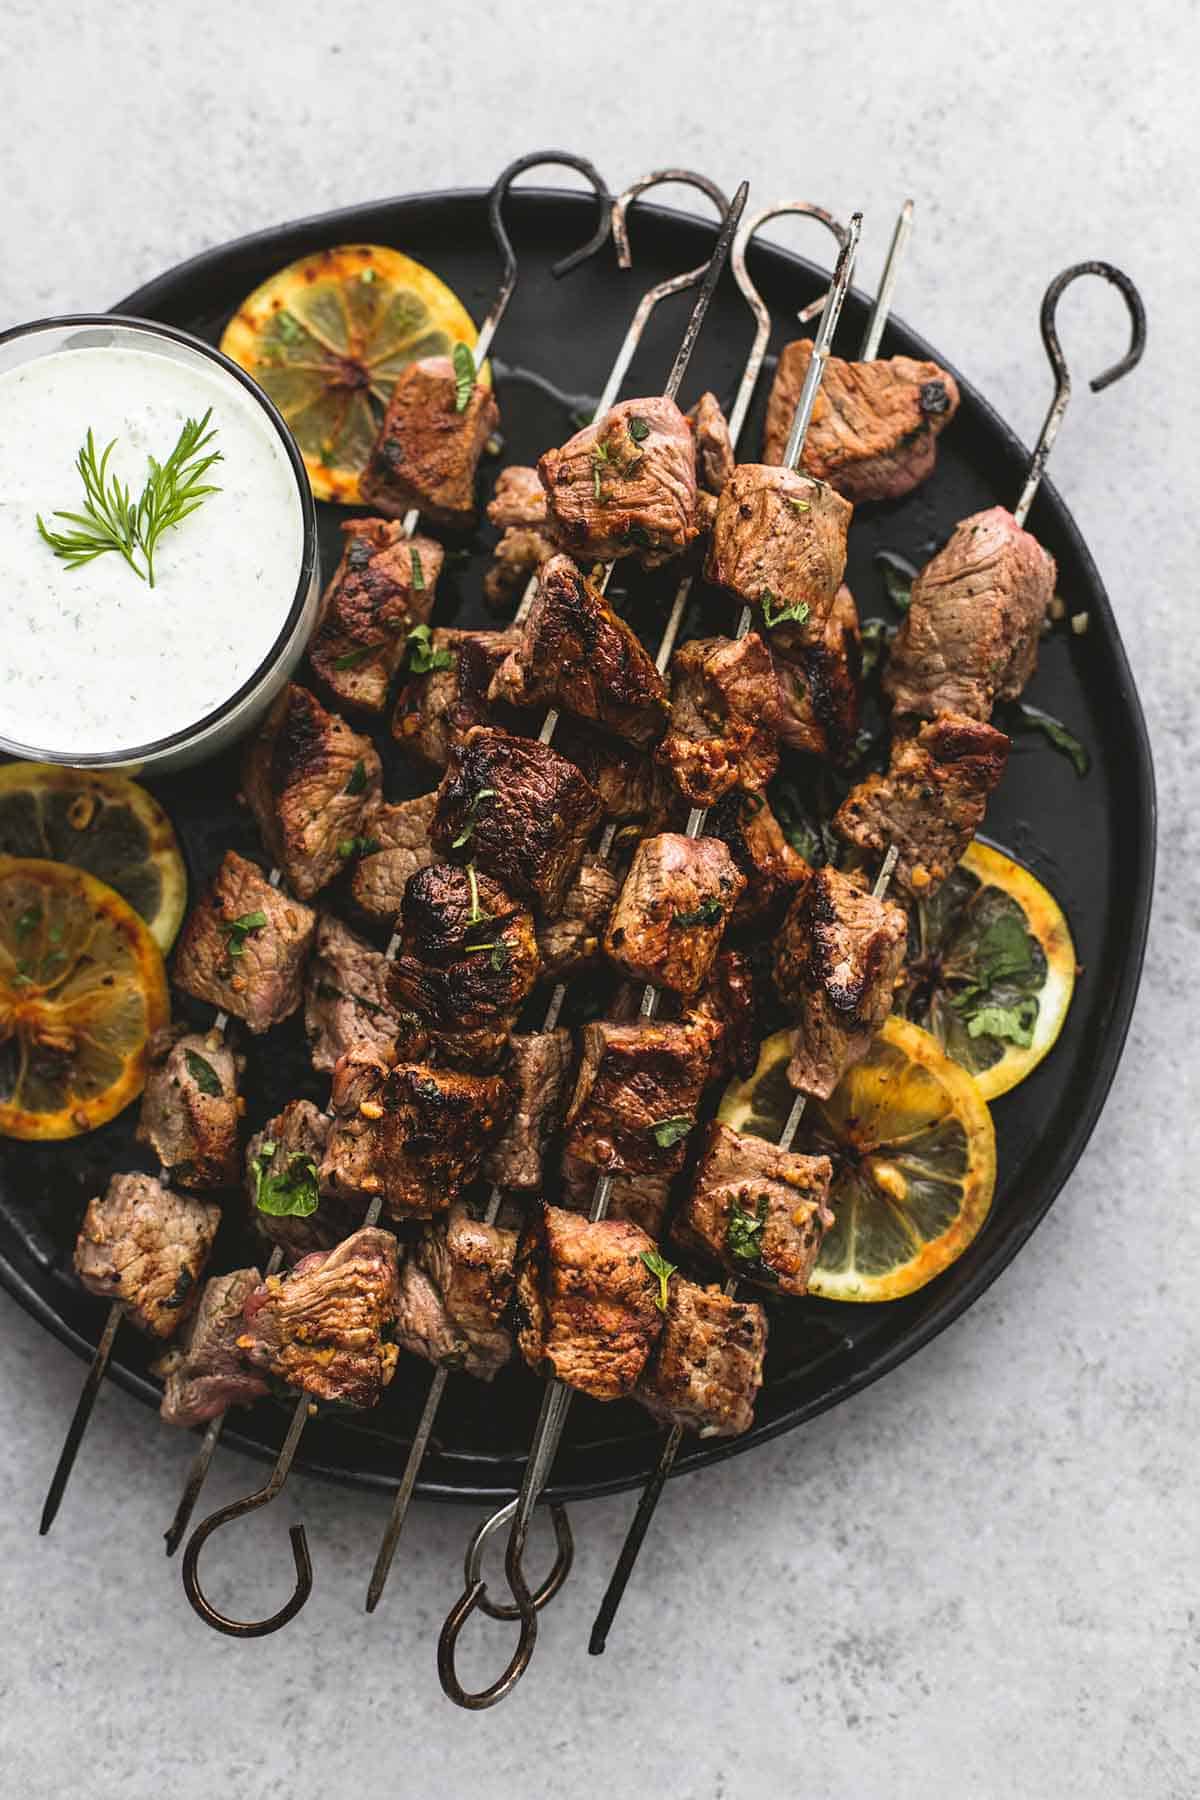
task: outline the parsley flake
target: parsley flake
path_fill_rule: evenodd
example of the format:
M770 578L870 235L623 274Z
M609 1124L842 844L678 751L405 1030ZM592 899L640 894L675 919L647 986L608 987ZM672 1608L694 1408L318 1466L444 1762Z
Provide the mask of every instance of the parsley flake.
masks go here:
M743 1209L736 1201L733 1205L728 1222L726 1236L727 1247L732 1258L744 1262L758 1262L762 1257L762 1236L767 1214L767 1202L765 1195L759 1202L755 1214Z
M719 923L724 915L724 909L717 899L710 897L701 902L694 910L674 914L671 921L671 926L685 929L705 925L713 925Z
M248 936L259 931L268 924L267 914L259 909L244 914L222 926L225 936L227 956L231 959L241 958L245 952L245 942Z
M659 1311L665 1313L668 1309L668 1286L671 1276L677 1272L677 1266L669 1262L656 1250L640 1252L640 1259L648 1270L659 1282L659 1292L655 1297L654 1302Z
M651 1127L654 1138L659 1147L666 1149L672 1148L688 1136L693 1127L694 1121L690 1115L675 1115L656 1122Z
M357 795L363 791L367 784L367 775L364 761L360 759L355 763L343 792L348 795Z
M453 654L445 648L433 649L432 644L432 632L429 624L419 624L407 634L408 654L408 669L412 674L421 675L452 667L454 662Z
M476 367L473 353L466 344L459 342L453 346L452 360L456 389L455 410L460 413L466 410L470 402L476 379Z
M252 1159L251 1168L255 1182L255 1204L258 1211L271 1216L308 1217L318 1210L319 1203L319 1183L316 1163L312 1157L298 1152L288 1153L284 1168L277 1171L275 1167L279 1147L273 1140L263 1142L257 1155Z
M188 1072L202 1093L212 1098L220 1098L223 1093L222 1083L216 1070L208 1060L188 1046L183 1054Z
M474 833L479 806L486 799L495 797L497 790L490 788L480 788L472 797L468 804L462 829L452 841L451 847L455 849L460 848L468 842Z
M781 600L769 589L764 589L760 597L765 627L768 631L785 622L792 621L802 624L809 617L809 606L804 602L789 603Z

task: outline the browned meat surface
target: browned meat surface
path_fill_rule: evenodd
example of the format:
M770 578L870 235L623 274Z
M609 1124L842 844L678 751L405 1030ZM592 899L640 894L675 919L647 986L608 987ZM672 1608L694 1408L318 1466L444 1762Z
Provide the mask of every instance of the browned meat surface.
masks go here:
M636 554L647 568L682 553L696 536L697 495L695 446L689 424L672 401L659 397L622 401L599 420L578 432L562 447L545 453L537 468L546 495L549 532L561 548L583 563L604 562Z
M720 1035L717 1025L697 1018L687 1025L640 1020L626 1025L600 1020L585 1025L581 1034L579 1071L566 1122L565 1154L602 1172L670 1176L682 1166L686 1152L686 1139L710 1071L711 1057Z
M546 1144L562 1124L572 1086L573 1050L570 1032L560 1029L544 1032L511 1035L511 1058L505 1074L514 1094L513 1112L501 1137L484 1160L484 1174L496 1185L507 1189L532 1190L541 1186L541 1163Z
M753 631L741 639L705 638L691 640L674 653L671 660L671 725L656 754L691 805L705 808L736 786L755 792L764 789L778 767L779 702L772 658L762 638Z
M827 1203L833 1168L829 1158L786 1151L762 1138L740 1134L715 1120L710 1126L689 1193L676 1216L671 1237L682 1252L714 1262L736 1276L771 1286L788 1295L804 1295L823 1240L835 1218Z
M572 763L548 746L495 729L477 727L452 751L438 795L432 834L435 845L444 854L457 851L493 876L516 897L532 900L550 917L560 910L589 838L603 814L599 796Z
M245 1301L243 1330L236 1343L249 1363L291 1386L319 1398L365 1409L377 1403L394 1374L398 1355L396 1343L388 1340L398 1309L398 1256L396 1238L375 1226L358 1230L328 1252L317 1252L301 1260L289 1274L268 1276Z
M401 1270L399 1310L396 1331L399 1347L438 1365L488 1381L513 1355L513 1336L507 1317L513 1293L517 1232L476 1222L463 1202L457 1202L446 1219L425 1227L423 1238Z
M171 1350L155 1368L165 1381L160 1413L167 1423L185 1428L205 1423L232 1405L249 1405L269 1391L268 1382L246 1365L236 1342L243 1330L243 1306L263 1280L257 1268L246 1268L210 1278L204 1285L198 1305L184 1328L179 1345Z
M315 948L305 984L305 1025L314 1069L331 1072L339 1058L355 1043L363 1042L394 1050L398 1040L403 1039L402 1055L409 1060L421 1057L426 1047L421 1033L411 1018L404 1018L388 991L389 964L386 957L331 915L320 915Z
M316 914L271 885L254 864L228 851L211 885L193 908L183 928L174 955L173 980L182 990L243 1020L253 1034L261 1034L294 1012L301 1003L303 973L316 933Z
M545 1205L536 1210L523 1233L517 1256L517 1339L526 1363L536 1371L556 1377L599 1401L614 1400L632 1392L663 1327L663 1317L653 1299L659 1288L641 1258L655 1249L653 1241L633 1223L610 1218L594 1223L570 1211Z
M426 357L406 366L395 384L380 431L359 485L363 502L398 520L414 507L434 523L462 530L470 525L475 511L475 481L478 464L488 439L499 427L499 412L491 390L476 383L464 410L457 410L457 383L450 357Z
M848 1067L862 1058L891 1008L894 984L905 959L907 920L902 907L867 894L851 879L829 866L815 871L806 887L793 902L774 947L774 974L779 994L795 1015L789 1080L796 1089L817 1098L828 1099Z
M478 1174L482 1158L499 1137L511 1112L512 1094L503 1079L417 1064L375 1069L346 1059L334 1072L332 1100L333 1120L321 1168L321 1182L337 1196L366 1203L379 1193L391 1218L428 1218L444 1212Z
M164 1339L171 1336L199 1299L201 1277L209 1257L221 1216L218 1205L176 1192L143 1173L113 1175L103 1195L90 1199L76 1242L74 1266L84 1288L109 1302L119 1302L140 1331Z
M245 1189L251 1226L265 1242L283 1249L291 1261L317 1250L329 1250L360 1223L363 1209L336 1199L320 1185L320 1169L331 1121L328 1115L307 1099L292 1100L248 1141L245 1160ZM310 1205L315 1193L317 1210L297 1212L290 1208ZM271 1211L259 1207L260 1198Z
M669 1279L664 1328L653 1356L634 1395L663 1425L682 1425L704 1437L741 1435L753 1424L754 1403L762 1383L767 1331L765 1311L758 1303L738 1301L723 1294L718 1286L699 1286L677 1273Z
M604 946L609 959L629 977L690 997L698 992L709 975L725 928L746 882L726 847L718 838L666 833L640 840L628 874L609 920Z
M883 854L892 843L900 851L893 879L912 897L929 898L951 873L983 821L989 796L1004 773L1010 746L1009 737L987 724L960 715L946 714L920 726L916 736L895 739L887 774L872 774L848 793L832 823L841 836L864 850Z
M220 1188L235 1184L239 1176L238 1137L239 1105L235 1057L218 1032L190 1032L179 1026L160 1032L151 1042L149 1070L137 1128L137 1140L149 1144L174 1182L192 1189Z
M1054 559L1001 507L994 507L962 520L943 549L926 565L913 584L910 607L892 647L882 683L897 713L931 717L947 711L987 722L996 699L1016 699L1036 667L1041 626L1053 596L1057 571Z
M369 918L393 926L399 916L404 891L412 874L433 862L434 854L429 835L436 803L436 792L430 793L395 804L383 804L371 820L371 838L382 847L355 860L350 889L355 905Z
M488 698L522 707L556 707L596 724L637 746L648 747L661 736L668 717L666 690L661 675L631 629L614 612L595 581L586 577L569 557L558 554L543 566L533 604L517 643L494 675Z
M705 571L708 579L728 589L746 605L759 606L772 649L786 650L821 641L845 571L847 535L853 508L829 486L782 467L742 464L736 468L720 495Z
M678 805L678 795L668 774L653 755L597 730L578 719L563 718L555 731L554 747L577 766L599 794L606 820L619 823L637 823L652 831L664 828L673 808Z
M779 733L782 742L792 748L843 762L855 748L860 719L862 659L861 636L856 605L849 588L842 583L820 640L789 652L774 650L774 661L780 700Z
M546 496L537 468L513 465L500 470L492 496L486 508L489 521L499 529L524 528L544 529L547 518Z
M752 964L741 952L722 948L701 994L680 1015L681 1022L702 1024L715 1029L717 1034L711 1054L707 1080L719 1080L735 1073L744 1078L751 1074L756 1064L760 1037L758 997Z
M556 546L544 533L527 527L510 526L504 532L493 552L493 559L483 578L483 597L490 609L498 613L506 612L542 565L558 553Z
M409 629L429 619L444 555L441 544L423 535L406 538L401 522L382 519L354 519L342 523L343 549L341 560L324 595L317 630L309 648L309 660L315 672L342 704L379 714L384 709L391 679L404 660Z
M735 790L720 800L710 813L706 825L707 832L725 843L746 884L735 906L730 923L739 928L776 920L794 891L808 878L809 868L803 857L789 844L764 795Z
M902 498L932 474L936 460L936 439L958 410L959 392L953 377L936 364L898 356L864 363L830 357L826 364L801 458L803 471L828 483L853 503ZM782 461L799 397L811 362L812 340L802 338L783 347L768 403L763 455L766 463Z
M630 1174L617 1173L610 1176L611 1185L607 1214L609 1218L630 1220L657 1241L662 1237L673 1177L669 1174L638 1173ZM585 1213L589 1211L600 1174L595 1165L568 1154L562 1160L562 1204L573 1210Z
M695 438L696 469L699 486L713 496L718 496L735 468L735 457L727 420L715 396L706 391L686 416Z
M462 743L471 727L489 720L489 692L495 673L520 639L516 631L464 631L435 627L427 643L416 647L409 661L409 672L398 693L392 720L392 734L405 753L424 768L439 772L445 769L451 746Z
M537 934L543 975L556 980L591 964L597 959L606 925L620 887L618 880L603 863L585 860L575 875L563 901L561 910L554 918L542 922Z
M403 900L401 949L392 967L392 991L402 1005L446 1030L472 1030L515 1014L537 980L540 964L532 914L514 900L490 876L454 864L438 863L418 872L410 881Z
M279 696L260 735L251 742L243 764L243 786L247 800L274 862L283 870L287 886L302 899L308 899L337 875L370 835L372 818L380 803L381 762L370 739L353 731L345 721L325 709L308 690L292 684Z

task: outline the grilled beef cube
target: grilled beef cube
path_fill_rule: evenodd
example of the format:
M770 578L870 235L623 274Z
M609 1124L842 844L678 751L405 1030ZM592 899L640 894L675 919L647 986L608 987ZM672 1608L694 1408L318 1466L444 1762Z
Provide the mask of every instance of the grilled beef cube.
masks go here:
M661 1424L695 1430L701 1437L738 1436L753 1424L754 1404L762 1383L767 1333L766 1313L758 1303L733 1300L715 1286L700 1286L677 1274L669 1280L664 1328L653 1356L636 1389L635 1397Z
M844 575L847 537L853 507L827 485L782 467L742 464L735 469L719 499L705 571L708 579L728 589L746 605L760 607L772 649L785 651L820 643ZM806 606L803 618L780 616Z
M777 648L773 654L780 704L779 737L788 747L843 763L855 748L861 711L862 643L857 608L850 589L842 583L820 641L789 652Z
M458 411L456 378L450 357L428 357L409 364L397 379L376 441L359 484L362 501L391 518L401 518L414 507L432 522L456 529L467 529L474 515L476 469L488 439L498 428L500 414L490 388L475 383L465 409Z
M517 1254L517 1341L527 1364L534 1370L557 1378L598 1400L610 1401L632 1393L663 1327L663 1317L654 1302L658 1287L641 1258L656 1249L652 1239L631 1222L609 1218L595 1223L564 1209L542 1205L526 1225Z
M952 375L934 363L900 356L868 362L847 361L833 356L827 360L801 457L803 471L828 483L853 503L899 499L912 491L934 471L937 437L958 411L959 391ZM766 463L782 462L796 409L811 361L812 340L802 338L783 347L768 403L763 455Z
M517 1011L537 981L540 965L532 914L515 902L492 877L442 862L419 871L410 881L402 904L402 947L391 969L392 991L403 1005L446 1029L458 1031L486 1026Z
M534 901L549 917L559 912L592 832L603 814L599 796L574 765L548 746L495 729L475 727L462 744L453 747L438 795L431 838L442 854L459 851L497 879L511 894Z
M582 563L604 562L635 554L647 568L683 553L696 535L697 491L694 442L687 422L673 401L658 397L620 402L601 419L575 434L566 444L541 456L537 469L546 495L549 533L562 548Z
M283 870L288 887L302 899L308 899L340 873L357 846L369 838L372 818L380 803L381 762L369 738L354 732L340 717L327 711L306 689L289 684L272 709L265 728L251 744L244 761L243 784L246 798L275 863Z
M617 1173L609 1175L610 1187L606 1217L631 1221L657 1241L661 1239L672 1186L673 1175L648 1173L628 1174ZM591 1206L600 1174L595 1165L568 1154L563 1157L561 1168L563 1206L587 1214Z
M350 1206L331 1195L321 1184L320 1174L331 1118L308 1099L293 1099L248 1142L245 1160L245 1189L251 1226L264 1242L282 1249L291 1261L317 1250L329 1250L356 1227L361 1218L362 1207ZM317 1210L305 1213L259 1209L260 1195L271 1209L310 1199L315 1184L318 1200Z
M176 1184L196 1190L234 1185L238 1178L238 1134L239 1106L235 1057L218 1032L199 1033L175 1026L157 1034L150 1044L150 1069L143 1095L137 1130L138 1141L149 1144Z
M706 984L694 1001L679 1013L683 1024L701 1024L716 1031L706 1079L721 1080L735 1073L745 1079L756 1067L760 1037L758 992L750 959L738 951L723 948L714 963Z
M183 928L174 956L173 981L184 991L242 1019L253 1034L260 1035L295 1011L301 1003L304 968L316 934L317 914L272 886L254 864L228 851L210 887L193 908Z
M580 866L563 901L561 912L541 924L537 938L544 976L557 980L591 964L597 959L606 925L620 888L618 880L604 864L596 861L585 861Z
M564 1029L511 1036L511 1059L506 1075L514 1095L513 1112L502 1135L484 1160L483 1172L494 1185L508 1189L532 1190L541 1186L541 1159L548 1141L562 1125L572 1085L573 1053L571 1035Z
M807 880L810 870L804 858L789 844L764 795L735 790L718 802L707 818L706 831L726 844L745 883L729 922L736 929L776 919L793 892Z
M706 391L686 416L694 435L697 480L700 487L712 496L718 496L734 470L736 461L727 420L715 396Z
M488 699L525 707L556 707L592 722L638 746L648 747L661 737L668 715L666 691L661 675L631 629L614 612L595 581L585 577L569 556L557 555L543 566L532 607L516 644L494 675Z
M691 805L706 808L737 785L749 791L762 791L777 770L779 705L775 673L770 653L761 637L753 631L741 639L705 638L692 640L676 651L671 660L672 710L670 728L656 754Z
M119 1302L138 1329L162 1339L170 1337L199 1299L201 1278L222 1216L217 1204L175 1192L143 1173L113 1175L103 1195L90 1199L75 1247L75 1271L85 1289L109 1302Z
M906 915L901 907L863 892L851 879L829 866L816 870L805 888L793 902L773 950L776 989L795 1015L788 1079L795 1088L815 1098L828 1099L848 1067L862 1058L891 1009L894 984L904 961L907 932Z
M400 522L381 519L356 519L342 523L344 548L341 560L323 598L321 614L308 657L315 672L342 704L377 714L383 712L390 683L405 657L408 630L429 619L444 556L441 545L426 536L407 537Z
M746 882L725 845L715 837L693 837L666 832L640 841L623 887L610 916L604 944L607 956L629 977L691 997L700 990L711 969L723 932Z
M181 1333L181 1342L155 1366L165 1383L160 1413L165 1422L187 1429L207 1422L233 1405L249 1405L269 1392L268 1382L246 1366L237 1342L244 1328L243 1309L248 1297L261 1285L262 1277L257 1268L246 1268L210 1278L204 1285L198 1305Z
M379 1193L391 1218L428 1218L445 1211L478 1174L483 1156L500 1135L512 1109L512 1094L503 1079L414 1064L378 1068L372 1080L370 1068L345 1061L334 1073L332 1103L334 1116L321 1169L321 1180L336 1196L365 1203Z
M398 1258L396 1237L377 1227L359 1229L328 1252L317 1252L302 1259L289 1274L268 1276L245 1302L243 1330L236 1342L249 1364L316 1398L365 1409L376 1404L395 1373L398 1345L384 1339L396 1320L398 1305Z
M512 465L500 470L492 496L486 507L488 520L499 529L524 528L545 528L547 517L546 496L537 469L529 466Z
M488 1381L513 1357L513 1335L507 1318L513 1293L517 1232L475 1221L462 1201L453 1206L447 1220L426 1227L421 1241L402 1269L396 1335L400 1347L435 1364Z
M1054 559L1001 507L994 507L962 520L943 549L926 565L913 584L910 607L893 644L882 682L897 715L954 713L987 722L996 699L1016 699L1036 668L1040 630L1053 596L1057 570Z
M991 726L960 715L944 714L920 727L915 736L894 739L888 773L870 775L847 795L833 821L836 832L861 849L882 854L894 843L899 853L893 880L913 898L930 898L954 869L983 821L989 796L1004 774L1011 739Z
M424 767L440 773L446 766L452 745L461 744L470 728L489 719L489 690L495 673L519 639L517 632L481 631L475 632L436 628L418 659L418 670L412 671L398 692L391 733L407 755Z
M426 1053L427 1041L418 1021L402 1013L389 996L389 960L331 915L320 915L314 955L309 966L305 988L305 1025L313 1068L329 1072L354 1043L365 1042L398 1052L406 1060L417 1060Z
M558 553L555 544L540 531L524 526L509 526L493 550L493 559L483 578L483 595L485 602L492 611L502 613L507 611L518 594L543 565Z
M370 822L371 839L381 847L356 859L351 882L352 900L364 915L377 922L393 926L399 917L404 892L410 877L435 859L429 835L436 803L436 793L432 792L416 798L381 806Z
M674 1219L672 1239L682 1252L717 1264L732 1274L796 1296L804 1295L825 1234L835 1220L827 1204L833 1168L829 1158L786 1151L760 1137L740 1134L716 1120L711 1124L689 1194Z
M685 1025L640 1019L628 1025L599 1020L584 1026L581 1036L581 1060L566 1123L564 1154L601 1172L672 1176L685 1162L687 1134L709 1074L711 1056L721 1033L711 1021L697 1019Z
M664 828L679 800L671 779L653 755L595 729L578 719L563 718L555 732L554 747L576 765L599 794L606 820L620 824L637 823L652 831Z

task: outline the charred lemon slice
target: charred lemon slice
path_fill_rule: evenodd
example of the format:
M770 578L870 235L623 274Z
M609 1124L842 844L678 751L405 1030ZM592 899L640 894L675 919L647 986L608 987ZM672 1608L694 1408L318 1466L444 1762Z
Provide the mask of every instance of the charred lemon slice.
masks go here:
M146 924L115 890L82 871L57 862L0 856L0 1134L25 1139L48 1140L79 1136L110 1120L141 1092L145 1082L148 1039L169 1019L168 988L161 954Z
M225 330L219 348L257 381L278 407L298 442L316 499L348 504L360 502L359 484L395 381L408 363L427 356L450 355L457 341L474 348L478 331L460 299L430 269L394 249L372 245L346 245L321 251L288 266L248 295Z
M985 1099L991 1101L1017 1085L1042 1061L1057 1040L1072 999L1076 973L1075 950L1067 922L1054 897L1027 869L992 847L975 840L957 868L930 902L918 902L911 913L908 959L894 1009L930 1031L955 1061L973 1074Z
M38 763L18 762L0 768L0 856L47 859L80 868L110 886L143 917L163 954L169 950L181 924L187 901L186 870L169 817L145 789L123 775L105 771L82 771Z
M829 1154L835 1167L829 1202L835 1216L810 1283L810 1291L827 1299L857 1302L892 1300L914 1292L951 1264L973 1240L988 1214L995 1186L995 1137L990 1114L972 1078L946 1055L931 1034L893 1015L885 1024L865 1058L849 1070L828 1102L808 1101L796 1147L807 1152ZM753 1076L727 1090L718 1115L734 1128L777 1140L795 1095L785 1082L789 1034L784 1030L765 1041Z

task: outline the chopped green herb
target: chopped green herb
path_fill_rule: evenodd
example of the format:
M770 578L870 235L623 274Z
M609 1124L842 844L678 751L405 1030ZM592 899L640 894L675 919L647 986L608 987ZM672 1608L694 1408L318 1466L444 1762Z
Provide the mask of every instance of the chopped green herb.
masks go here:
M466 410L470 402L476 379L476 369L475 360L471 350L466 344L460 342L453 345L452 360L456 389L456 411L461 413Z
M785 496L786 503L794 509L797 513L801 514L808 513L811 509L811 503L789 496Z
M375 646L365 645L356 648L335 659L333 666L336 671L343 671L356 667L372 654Z
M496 790L492 788L481 788L472 797L468 805L462 830L452 841L452 848L460 848L468 842L474 833L478 809L483 800L496 796Z
M648 1270L659 1282L659 1292L655 1297L655 1304L660 1312L666 1313L669 1301L668 1288L670 1279L677 1270L677 1266L669 1262L656 1250L640 1252L640 1259Z
M642 443L649 436L651 428L647 420L639 416L630 416L627 422L628 433L635 443Z
M244 914L222 926L225 933L227 955L231 960L244 956L246 938L266 926L268 922L266 913L260 910L256 910Z
M18 939L22 940L26 937L41 924L43 915L40 907L34 906L27 909L16 919L14 929Z
M418 550L414 547L410 547L410 557L412 577L412 584L414 591L425 591L426 585L421 558Z
M762 1236L767 1214L767 1201L765 1195L759 1202L755 1213L748 1212L735 1202L730 1213L726 1236L727 1247L732 1258L745 1262L758 1262L762 1257Z
M654 1138L659 1147L666 1149L671 1148L688 1136L693 1127L694 1121L690 1115L675 1115L654 1123L651 1128Z
M674 914L670 922L673 927L688 928L719 923L724 915L724 909L717 899L711 897L701 902L699 906L691 911Z
M1027 997L1013 1006L988 1005L983 1007L967 1020L967 1033L972 1038L986 1035L1007 1040L1024 1047L1032 1043L1039 1010L1039 1003L1037 997Z
M222 1083L216 1070L207 1059L189 1047L185 1049L185 1062L188 1072L203 1094L215 1098L220 1098L223 1093Z
M317 1165L312 1157L298 1152L289 1153L283 1170L277 1171L274 1166L279 1147L274 1141L265 1141L251 1163L255 1184L255 1205L259 1211L272 1216L309 1217L318 1209L320 1196Z
M367 775L364 761L360 759L355 763L345 787L344 792L348 795L356 795L362 792L367 784Z
M1080 741L1061 721L1026 701L1017 701L1015 709L1021 728L1040 732L1058 750L1069 758L1080 779L1088 774L1091 764L1090 754Z
M382 846L378 839L359 836L355 836L338 841L336 848L338 856L344 861L374 854L381 850Z
M467 864L467 872L471 901L467 921L469 925L474 925L492 917L479 903L478 882L474 862Z
M785 622L792 621L802 623L809 617L809 606L804 602L787 603L781 600L768 589L764 589L760 597L765 627L768 631Z
M452 667L454 663L454 656L448 649L432 649L432 632L429 624L419 624L407 634L408 652L408 668L411 673L421 675Z

